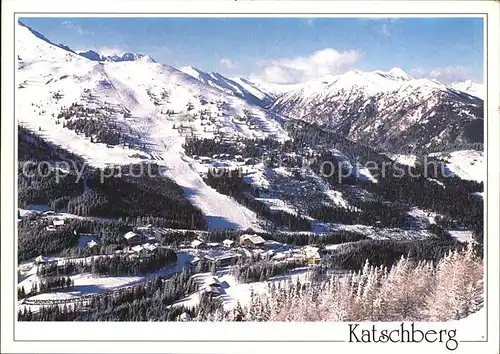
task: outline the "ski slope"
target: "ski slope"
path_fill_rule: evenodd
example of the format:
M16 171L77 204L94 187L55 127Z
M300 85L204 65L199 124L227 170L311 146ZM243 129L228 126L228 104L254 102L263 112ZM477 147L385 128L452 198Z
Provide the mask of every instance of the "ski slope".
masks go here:
M451 152L446 159L448 162L446 165L450 172L463 179L480 182L485 181L486 177L486 169L484 153L485 152L473 150L464 150L460 151Z

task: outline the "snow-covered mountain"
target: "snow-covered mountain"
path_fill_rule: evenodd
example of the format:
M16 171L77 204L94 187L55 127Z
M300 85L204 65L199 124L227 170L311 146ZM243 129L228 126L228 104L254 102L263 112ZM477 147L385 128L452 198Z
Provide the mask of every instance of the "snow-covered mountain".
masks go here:
M482 100L434 81L414 78L399 69L366 73L355 71L336 76L329 76L292 87L268 84L257 79L228 78L216 73L209 74L191 67L179 69L158 63L146 56L133 54L108 59L96 52L78 53L63 45L54 44L42 35L20 24L16 30L18 62L16 104L16 114L19 124L58 146L82 157L92 166L101 166L153 161L160 166L161 171L183 188L188 199L204 213L210 228L253 228L257 230L262 225L253 211L208 186L200 175L200 153L188 155L185 150L186 136L213 139L228 145L242 143L242 138L268 138L285 141L290 135L282 126L283 118L297 118L322 124L351 139L378 146L398 147L410 144L421 146L446 142L475 141L482 138ZM265 174L280 187L285 177L293 180L288 171L272 173L262 165L258 176ZM269 195L261 195L260 200L271 203ZM313 184L323 191L318 181L311 177ZM274 100L272 107L262 107ZM213 161L214 165L229 161Z
M46 140L82 157L92 166L134 163L153 160L162 167L164 173L182 187L191 202L202 210L211 228L223 227L240 228L257 228L255 213L206 185L182 149L186 136L212 137L235 136L282 139L286 138L287 134L268 112L240 98L212 87L172 67L147 60L121 61L99 61L91 60L69 49L53 43L20 23L16 29L16 35L18 60L16 104L16 115L19 124L35 132Z
M248 79L239 77L231 78L226 77L218 73L213 72L209 73L203 71L192 66L180 67L180 70L200 81L212 87L214 87L234 96L242 98L249 102L263 107L267 107L275 101L277 97L291 88L290 86L269 84L262 81Z
M485 88L484 84L482 84L476 83L471 80L465 80L467 81L459 82L455 82L449 85L452 88L459 91L465 92L473 96L480 97L483 101L485 97Z
M399 68L394 68L388 72L376 71L372 72L350 71L341 75L325 77L307 82L298 88L284 94L278 98L270 109L288 118L297 118L316 123L334 130L351 139L374 146L391 148L408 146L427 147L449 143L472 142L482 141L483 121L483 101L461 91L455 90L437 81L426 79L416 79Z

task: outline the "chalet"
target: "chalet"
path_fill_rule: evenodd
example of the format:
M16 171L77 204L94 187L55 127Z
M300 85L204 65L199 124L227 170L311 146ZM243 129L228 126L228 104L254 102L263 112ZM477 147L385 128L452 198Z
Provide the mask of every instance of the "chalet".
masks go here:
M235 243L234 241L229 239L225 239L222 243L223 243L223 246L227 248L231 248L234 244Z
M204 259L206 260L212 265L223 267L229 266L235 264L240 256L241 255L235 254L222 254L224 255L216 256L205 256Z
M147 253L147 251L145 247L142 246L144 245L137 245L132 247L131 247L130 251L132 251L133 252L128 252L138 255L143 255Z
M52 232L56 231L56 230L55 226L51 225L48 225L46 228L47 231Z
M240 244L244 246L258 248L256 247L261 247L265 244L265 240L260 236L256 235L243 234L245 235L240 236Z
M142 243L143 239L142 236L132 231L128 231L124 236L128 244L138 244Z
M307 246L303 248L303 249L307 263L312 265L317 264L321 261L321 258L318 247Z
M191 242L191 247L196 249L200 249L205 248L206 244L204 241L197 239Z
M210 248L218 248L222 245L220 243L216 242L208 242L210 243L206 243L206 246Z
M158 244L157 243L153 244L147 243L143 245L143 247L146 251L151 252L153 252L157 250L158 246Z
M132 250L134 253L138 253L142 251L143 250L143 246L141 245L136 245L134 246L129 248L129 252L130 254Z

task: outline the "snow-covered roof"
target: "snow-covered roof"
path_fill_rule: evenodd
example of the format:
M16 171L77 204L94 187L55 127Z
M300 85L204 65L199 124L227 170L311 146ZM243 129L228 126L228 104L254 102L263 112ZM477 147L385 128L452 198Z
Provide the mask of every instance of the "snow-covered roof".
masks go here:
M156 244L151 244L147 243L143 245L143 248L149 250L149 251L153 251L158 248L158 245Z
M124 235L125 240L126 238L127 240L137 236L140 236L132 231L130 231L128 232Z
M260 236L255 236L251 238L251 242L255 244L258 244L265 243L265 240Z
M204 243L203 241L199 240L195 240L191 242L191 246L193 247L197 247Z
M303 247L303 251L304 251L307 258L320 258L319 249L318 247L308 246L310 245Z
M223 241L224 246L225 245L231 245L235 242L234 240L226 239Z

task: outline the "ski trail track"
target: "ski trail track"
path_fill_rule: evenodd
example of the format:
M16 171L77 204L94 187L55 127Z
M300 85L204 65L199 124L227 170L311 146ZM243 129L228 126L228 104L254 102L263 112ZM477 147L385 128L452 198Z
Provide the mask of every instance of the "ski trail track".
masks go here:
M189 201L203 212L208 225L209 230L229 228L230 229L246 229L251 228L257 231L263 230L255 213L241 205L231 198L218 192L206 184L196 170L190 157L186 155L182 146L185 138L172 128L173 123L162 116L157 115L154 108L150 111L131 104L130 96L135 91L124 82L120 82L111 75L106 75L117 92L116 97L122 104L133 112L132 117L127 119L130 127L141 140L150 142L147 151L153 161L163 168L164 175L175 181L183 190Z
M162 141L163 151L158 152L162 160L159 164L165 167L165 175L177 182L184 191L191 203L201 209L205 216L209 230L224 228L239 229L253 228L255 230L261 230L256 214L252 211L241 205L231 198L225 195L219 193L205 183L192 164L189 157L185 155L182 146L182 137L178 136L167 136L163 138L156 137Z

